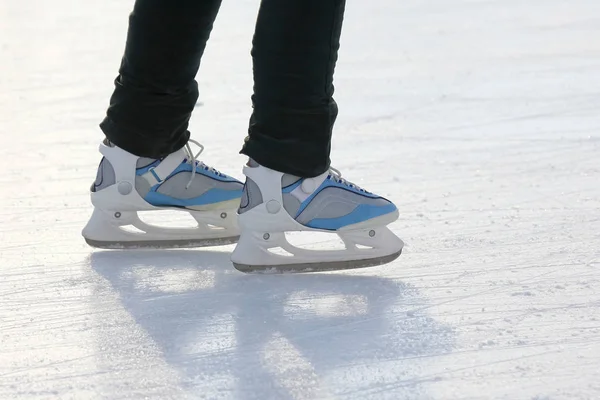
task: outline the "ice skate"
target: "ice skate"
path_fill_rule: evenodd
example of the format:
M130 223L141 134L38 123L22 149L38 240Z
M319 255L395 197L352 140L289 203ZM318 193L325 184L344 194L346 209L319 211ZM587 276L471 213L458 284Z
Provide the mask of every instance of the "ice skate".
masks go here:
M240 182L196 160L204 148L197 142L189 140L202 148L195 156L188 145L160 160L140 158L105 141L100 146L100 151L104 156L99 166L96 180L91 186L91 200L94 206L94 211L82 234L88 244L94 247L115 249L122 248L167 248L212 246L235 243L239 237L236 212L244 186ZM189 213L197 221L197 226L175 228L152 225L141 220L137 212L154 210L177 210Z
M404 244L387 226L398 218L398 210L393 203L356 186L342 178L340 173L334 169L314 178L303 179L269 169L250 161L243 169L247 178L240 206L238 220L241 230L241 236L231 258L235 268L243 272L281 273L290 272L310 272L359 268L379 265L393 261L400 255ZM330 232L339 236L346 248L341 250L311 250L292 245L286 238L285 233L295 231Z

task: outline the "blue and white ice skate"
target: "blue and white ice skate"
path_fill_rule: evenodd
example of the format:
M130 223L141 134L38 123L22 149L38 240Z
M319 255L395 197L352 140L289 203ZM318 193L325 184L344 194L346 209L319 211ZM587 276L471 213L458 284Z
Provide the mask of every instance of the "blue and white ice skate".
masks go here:
M239 237L236 212L239 205L243 187L241 182L196 160L204 148L197 142L189 140L202 148L195 156L188 145L160 160L140 158L106 141L100 145L100 151L104 156L99 166L96 180L91 189L91 200L94 206L94 211L82 234L89 245L101 248L166 248L211 246L235 243ZM141 221L138 211L175 210L189 213L197 221L197 226L179 228L159 226Z
M338 171L333 168L318 177L303 179L272 170L251 161L243 168L247 178L237 220L241 230L241 236L231 258L236 269L245 272L277 273L322 271L358 268L380 265L392 261L400 256L404 243L386 226L398 219L398 210L394 204L343 179ZM335 250L315 250L294 246L286 238L285 233L295 231L329 232L337 234L344 243L345 249Z

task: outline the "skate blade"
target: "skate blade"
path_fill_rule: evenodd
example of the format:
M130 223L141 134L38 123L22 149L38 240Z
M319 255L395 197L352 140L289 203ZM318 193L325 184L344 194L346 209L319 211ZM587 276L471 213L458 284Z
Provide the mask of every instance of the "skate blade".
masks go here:
M368 259L324 262L272 265L252 265L233 263L234 266L238 271L251 274L275 274L298 273L324 272L331 271L336 271L365 268L378 266L392 262L402 254L402 248L399 251L392 254Z
M165 249L188 248L208 247L228 245L237 243L239 239L239 235L229 237L205 239L162 240L157 240L121 241L102 241L85 238L86 243L92 247L104 249Z

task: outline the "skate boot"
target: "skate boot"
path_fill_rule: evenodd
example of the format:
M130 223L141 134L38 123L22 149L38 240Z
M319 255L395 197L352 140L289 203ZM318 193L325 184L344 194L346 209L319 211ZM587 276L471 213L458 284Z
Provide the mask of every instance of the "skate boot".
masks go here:
M204 148L197 142L190 140L201 148L195 156L188 145L160 160L140 158L117 147L105 140L100 146L100 151L104 156L99 166L96 180L91 187L91 200L94 206L94 211L82 234L88 244L94 247L115 249L122 248L167 248L212 246L235 243L239 237L236 210L239 204L243 186L240 182L196 160ZM197 226L179 228L158 226L144 222L138 217L138 211L177 210L189 213L197 221Z
M379 265L393 261L400 255L404 244L387 226L398 218L398 210L394 204L343 179L338 171L332 168L322 175L312 178L301 178L281 173L259 165L251 160L243 169L247 178L237 219L241 230L241 236L231 258L235 268L243 272L277 273L323 271L359 268ZM338 235L344 244L345 250L314 250L293 246L286 238L285 233L294 231L330 232Z

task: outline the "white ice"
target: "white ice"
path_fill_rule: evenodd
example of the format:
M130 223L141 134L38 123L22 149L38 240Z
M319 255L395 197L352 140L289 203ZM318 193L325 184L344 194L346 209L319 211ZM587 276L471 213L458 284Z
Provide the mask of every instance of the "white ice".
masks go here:
M228 260L232 246L207 250L103 252L87 248L79 232L91 213L88 192L99 158L96 147L102 136L97 126L104 115L121 56L132 0L0 0L0 399L487 399L564 400L600 399L600 0L349 0L335 85L340 112L333 143L333 163L349 179L396 201L402 217L390 227L408 243L404 254L391 265L351 272L288 276L248 276L235 271ZM192 122L193 137L206 145L206 162L240 178L243 158L238 152L246 132L252 90L250 44L258 0L224 1L198 77L202 94Z

